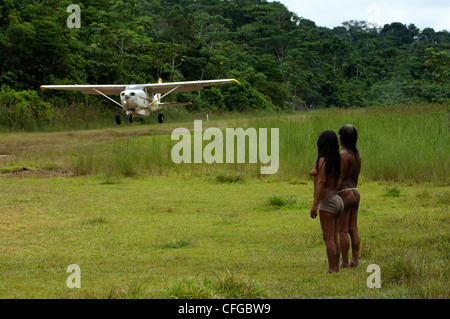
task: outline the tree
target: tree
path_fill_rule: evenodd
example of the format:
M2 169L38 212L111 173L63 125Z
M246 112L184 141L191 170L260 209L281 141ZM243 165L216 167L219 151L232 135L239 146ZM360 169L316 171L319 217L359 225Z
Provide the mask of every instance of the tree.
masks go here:
M413 24L390 23L378 29L366 21L350 20L333 29L317 26L315 22L296 15L279 2L264 0L87 0L80 3L82 14L82 29L68 29L66 24L68 0L58 1L0 0L0 85L6 85L18 92L32 88L44 100L51 97L54 106L73 104L74 92L59 92L49 95L37 89L43 84L68 84L141 83L157 81L160 76L166 81L212 79L221 77L236 78L246 87L222 88L184 96L198 102L201 110L225 110L282 109L296 96L313 107L383 105L391 103L448 103L448 53L450 49L450 33L426 28L421 31ZM86 101L90 97L78 97L79 101ZM78 102L80 110L84 102Z
M447 116L448 128L450 131L450 113L446 85L446 81L448 78L450 67L450 56L448 51L441 51L437 52L432 48L428 48L427 52L429 56L426 62L426 66L431 70L441 86L444 92L447 109Z

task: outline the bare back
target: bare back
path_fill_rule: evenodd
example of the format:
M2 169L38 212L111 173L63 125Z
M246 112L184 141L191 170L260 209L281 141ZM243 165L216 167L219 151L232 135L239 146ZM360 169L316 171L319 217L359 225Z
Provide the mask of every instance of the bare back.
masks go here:
M361 167L361 158L355 155L344 148L340 153L341 163L341 174L338 187L338 194L342 199L344 203L344 210L340 217L340 232L339 236L340 240L340 245L342 256L342 263L341 268L356 267L359 263L359 256L360 238L358 233L357 224L358 212L360 200L360 193L356 188L358 184L358 180ZM348 252L350 243L349 238L349 234L351 238L352 258L350 265L348 260L349 258Z
M351 188L356 188L358 183L359 176L361 167L361 159L359 156L355 157L355 155L347 150L348 149L344 149L340 152L341 166L341 173L339 185L337 190L339 191Z

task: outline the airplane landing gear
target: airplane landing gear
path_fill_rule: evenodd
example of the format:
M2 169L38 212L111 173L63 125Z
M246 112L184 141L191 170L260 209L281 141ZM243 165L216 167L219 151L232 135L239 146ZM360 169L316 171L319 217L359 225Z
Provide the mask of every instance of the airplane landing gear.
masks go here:
M121 119L120 115L115 115L115 120L117 125L121 125Z
M160 113L159 113L158 117L158 121L159 123L163 123L164 119L164 114Z
M129 117L129 122L132 123L133 123L133 114L130 114Z

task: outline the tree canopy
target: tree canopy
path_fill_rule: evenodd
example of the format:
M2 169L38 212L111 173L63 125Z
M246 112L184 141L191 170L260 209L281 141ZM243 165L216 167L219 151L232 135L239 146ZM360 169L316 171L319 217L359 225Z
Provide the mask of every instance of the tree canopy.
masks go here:
M74 0L55 1L0 0L0 83L3 92L37 90L43 84L74 84L139 83L156 82L160 76L166 81L213 79L227 77L237 78L243 85L238 88L229 86L205 90L199 99L196 93L185 94L176 98L195 100L192 110L243 111L258 109L289 109L294 95L311 107L343 107L401 103L443 103L445 98L442 83L435 80L434 70L427 67L428 49L448 54L450 47L449 31L436 31L431 28L421 30L413 24L407 25L395 22L378 28L364 21L347 21L332 29L317 26L314 22L291 12L281 3L261 0L85 0L77 4L81 7L81 28L68 29L66 22L68 15L67 8ZM58 93L61 98L73 97L73 93ZM46 93L38 92L45 101Z

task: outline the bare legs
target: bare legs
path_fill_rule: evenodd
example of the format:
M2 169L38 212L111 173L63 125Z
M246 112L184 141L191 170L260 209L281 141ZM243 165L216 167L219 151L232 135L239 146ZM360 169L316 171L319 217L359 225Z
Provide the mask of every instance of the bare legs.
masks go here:
M341 193L341 196L344 202L344 210L339 219L340 225L339 238L342 256L342 261L341 268L357 267L359 262L360 237L359 236L357 226L357 219L360 197L358 190L352 190ZM349 265L349 251L350 245L349 234L350 234L352 253L352 259Z
M340 230L339 234L340 246L342 257L342 263L340 267L343 268L349 268L349 255L348 255L350 244L348 233L349 233L349 224L350 210L345 208L340 217Z
M319 211L320 220L323 236L326 246L326 250L328 259L329 267L328 273L339 272L339 268L340 248L338 237L339 225L339 218L334 214L327 212Z
M357 267L359 263L360 238L358 233L357 224L357 219L358 207L355 207L350 209L349 230L350 237L351 239L352 255L352 259L350 265L350 267Z

